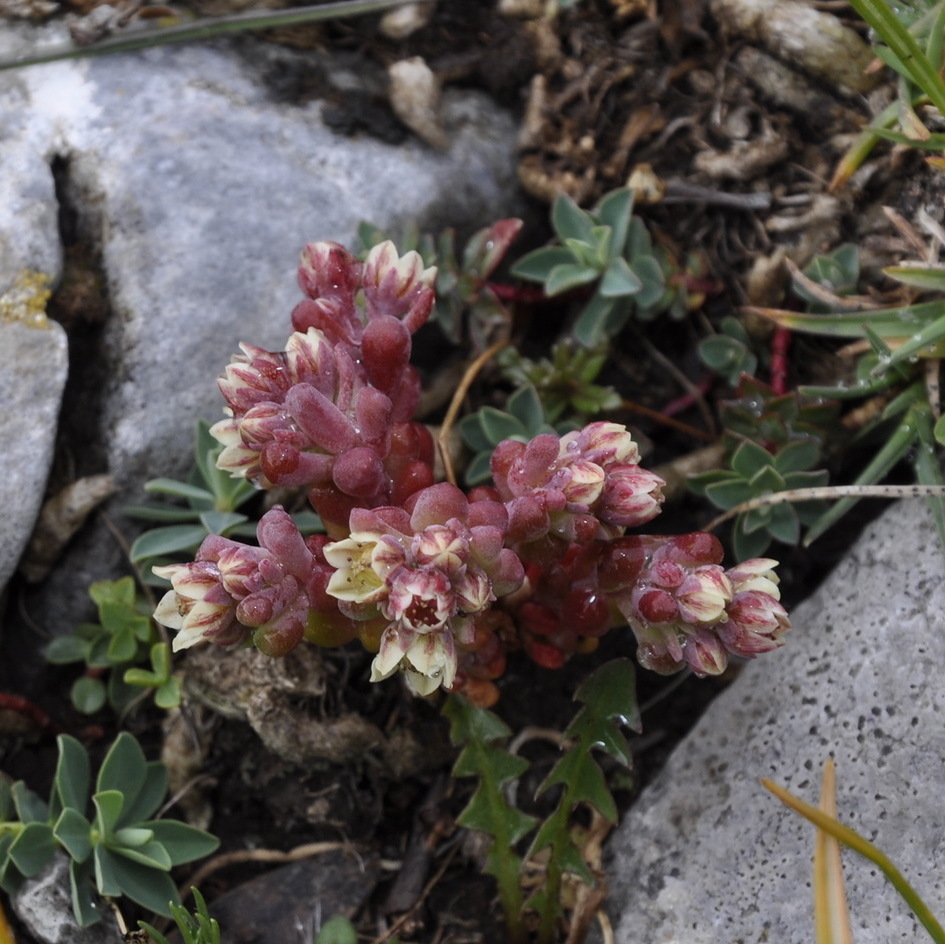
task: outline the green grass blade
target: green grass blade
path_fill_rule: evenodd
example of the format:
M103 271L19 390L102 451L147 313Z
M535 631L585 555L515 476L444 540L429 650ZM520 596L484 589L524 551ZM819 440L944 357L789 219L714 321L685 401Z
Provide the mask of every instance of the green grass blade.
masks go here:
M907 338L945 315L945 300L940 299L923 303L890 308L838 313L814 314L750 306L743 310L756 313L785 327L811 334L848 338L866 338L866 325L884 339Z
M885 43L901 61L907 70L912 81L923 89L940 112L945 116L945 83L917 41L902 24L884 0L849 0L850 4L856 11L879 35Z
M945 944L945 932L923 900L884 853L853 830L809 804L801 800L770 780L762 779L762 784L787 806L855 852L866 858L878 867L906 902L917 918L927 930L936 944Z
M860 485L876 483L886 475L890 470L908 451L915 441L917 433L916 420L911 410L904 418L884 445L876 454L853 484ZM810 527L804 539L804 546L808 546L841 518L856 502L857 498L844 498L837 502Z
M68 59L86 58L113 53L126 52L164 44L209 40L245 31L291 26L310 22L371 13L402 5L407 0L338 0L324 4L273 11L252 11L211 19L204 19L168 27L136 31L133 35L122 35L86 46L62 45L37 54L25 54L0 62L0 71Z

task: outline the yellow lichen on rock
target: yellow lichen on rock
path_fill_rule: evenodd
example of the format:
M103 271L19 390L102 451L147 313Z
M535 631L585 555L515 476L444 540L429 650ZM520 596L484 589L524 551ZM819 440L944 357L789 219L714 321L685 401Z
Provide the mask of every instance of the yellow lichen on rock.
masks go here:
M46 329L50 326L46 313L46 306L51 294L50 277L44 273L33 270L22 270L16 277L11 287L0 296L0 320L20 322L30 327Z

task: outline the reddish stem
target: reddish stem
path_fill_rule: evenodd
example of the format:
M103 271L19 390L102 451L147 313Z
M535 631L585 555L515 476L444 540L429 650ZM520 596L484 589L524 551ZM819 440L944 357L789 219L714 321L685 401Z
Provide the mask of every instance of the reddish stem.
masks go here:
M62 729L40 708L25 697L4 692L0 692L0 710L8 710L24 716L43 731L53 734L59 734Z
M537 303L547 300L544 290L537 286L531 286L509 285L490 281L485 284L500 300L527 303Z
M704 397L711 387L714 380L714 375L708 375L697 384L695 388L698 393L698 397L696 392L683 394L667 403L660 411L664 416L671 417L683 412L695 404L699 396Z
M771 345L771 360L770 371L771 387L776 395L784 395L788 390L789 363L788 356L791 340L791 331L787 328L779 325L774 328Z

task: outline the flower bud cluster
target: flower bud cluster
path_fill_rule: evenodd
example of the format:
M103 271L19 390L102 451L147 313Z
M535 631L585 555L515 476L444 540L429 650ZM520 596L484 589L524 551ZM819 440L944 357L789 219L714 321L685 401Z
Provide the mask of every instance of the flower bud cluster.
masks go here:
M326 590L340 601L340 609L354 618L379 612L388 622L372 670L372 680L384 679L402 667L413 690L425 695L441 684L452 687L458 668L457 646L480 650L483 641L477 637L476 618L485 613L495 600L520 588L525 573L517 555L504 545L508 515L500 503L489 501L470 502L456 486L443 482L416 493L403 508L357 509L351 513L351 536L324 547L325 559L336 568Z
M399 503L419 488L432 483L433 445L426 429L412 420L420 394L419 376L409 363L413 334L427 319L433 306L435 269L424 269L419 255L413 251L400 258L390 241L375 247L363 264L337 243L311 243L303 252L298 282L308 297L296 306L291 319L295 329L283 352L270 352L248 344L241 345L242 354L228 366L218 384L227 405L228 417L210 430L224 446L218 465L234 475L246 477L264 487L307 486L312 502L330 528L343 533L351 508Z
M749 658L782 645L781 636L789 627L788 615L779 601L778 581L773 569L777 562L770 559L751 559L730 570L722 569L722 546L714 536L700 532L675 537L645 539L651 545L657 544L646 557L646 562L632 588L617 595L615 600L638 640L638 659L644 667L668 675L687 665L699 676L720 674L727 667L730 654Z
M777 647L789 626L770 559L754 559L724 570L719 540L703 532L667 538L627 533L654 519L663 504L662 479L641 467L639 449L624 425L598 421L562 436L543 434L526 443L505 441L496 446L491 463L494 486L465 493L450 483L433 484L433 443L425 428L412 420L420 389L410 359L412 334L427 320L433 304L433 269L424 269L416 252L400 258L389 242L374 248L363 264L335 243L315 243L304 250L298 279L306 297L292 313L294 331L283 352L273 353L247 344L219 381L229 416L211 430L224 446L217 465L263 486L305 486L329 533L303 540L289 516L277 506L259 521L257 548L212 535L204 541L194 562L155 569L173 585L156 610L155 618L177 631L175 650L205 639L227 647L250 640L270 656L284 654L302 639L333 646L357 637L375 654L372 681L402 672L412 690L425 696L439 687L462 691L479 704L493 703L509 651L522 648L542 667L558 667L574 653L589 652L612 626L627 622L636 637L640 664L663 674L688 666L700 676L722 672L731 656L751 657Z
M283 655L296 646L303 637L311 606L322 597L319 584L324 584L315 553L302 537L291 518L279 505L264 514L257 527L258 547L248 546L214 534L205 539L192 563L154 567L155 573L170 580L172 588L161 600L154 615L159 622L178 631L173 641L174 652L207 639L225 647L239 644L251 637L257 648L271 656Z
M607 422L596 422L560 438L552 434L539 435L527 443L506 441L497 445L490 465L498 494L509 510L509 539L525 560L546 564L563 557L570 545L619 536L625 528L638 526L654 518L661 511L663 479L639 467L639 449L624 426Z

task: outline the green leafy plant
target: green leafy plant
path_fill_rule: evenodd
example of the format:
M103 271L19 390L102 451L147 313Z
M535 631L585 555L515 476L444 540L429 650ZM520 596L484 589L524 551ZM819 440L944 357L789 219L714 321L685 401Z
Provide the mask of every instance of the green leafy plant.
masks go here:
M155 704L164 709L179 706L181 695L178 679L172 675L170 646L150 616L152 604L137 595L134 580L129 576L115 581L102 581L91 585L89 592L98 609L99 623L80 623L71 634L55 638L44 649L44 658L55 664L85 663L88 671L73 683L70 696L75 707L84 713L95 713L107 703L118 713L123 713L144 690L153 690Z
M727 316L721 322L719 332L701 340L698 346L698 352L704 364L724 378L733 387L742 375L754 375L758 365L758 359L752 351L748 335L740 321L732 316Z
M613 388L601 386L595 383L608 357L607 347L587 348L579 345L567 337L553 345L550 358L534 360L524 357L516 347L508 346L500 352L497 359L504 378L519 388L529 384L537 391L548 422L554 424L564 418L575 426L604 411L617 409L621 404L621 398Z
M522 909L538 913L537 941L547 944L555 940L557 923L562 914L561 891L566 872L591 885L595 881L572 831L573 813L584 803L613 825L617 820L617 810L604 772L594 757L597 748L628 769L631 765L631 753L620 726L640 730L633 665L627 660L614 660L602 666L580 686L574 698L584 704L562 735L564 752L538 789L539 796L557 789L558 798L553 812L539 825L524 857L517 854L514 847L534 829L536 821L509 803L505 791L506 785L521 777L529 765L526 760L510 754L497 744L512 734L505 724L487 709L475 707L460 696L450 696L443 710L451 722L451 738L463 748L454 768L455 777L478 776L477 790L458 820L461 825L488 833L493 839L486 869L496 877L511 942L519 942L528 939ZM546 853L544 879L539 889L524 902L521 884L523 868L542 853Z
M197 909L192 913L180 904L170 903L169 908L180 934L183 944L220 944L221 934L219 923L210 916L205 900L197 888L191 887ZM168 939L154 927L146 922L140 920L139 927L146 932L155 944L169 944Z
M731 457L730 468L706 472L690 477L688 485L692 491L707 498L718 507L727 510L755 498L777 492L824 485L828 477L826 470L810 471L820 461L820 446L810 438L786 443L773 454L755 442L744 438ZM733 543L736 554L749 558L762 556L773 538L793 545L799 541L801 524L809 524L819 516L819 509L809 503L769 505L742 512L736 516L733 528Z
M556 432L548 421L541 398L533 385L527 385L520 388L507 399L505 412L489 405L463 418L458 424L458 428L465 442L475 453L465 471L465 479L468 485L476 485L488 481L490 474L490 460L496 445L504 440L510 439L525 443L541 433Z
M356 929L349 919L341 915L335 915L326 922L317 933L314 944L357 944L358 939Z
M831 436L835 437L839 408L837 401L811 396L803 396L794 390L780 395L766 384L754 377L743 375L739 380L732 398L721 401L719 410L728 452L733 452L745 437L773 450L797 440L812 440L823 448Z
M633 315L646 322L667 311L673 318L682 318L692 305L684 273L688 269L701 272L701 262L694 255L682 267L662 248L655 246L642 220L632 215L634 195L631 189L623 188L608 193L592 211L584 211L568 196L561 194L553 205L551 218L558 244L534 250L514 264L512 274L527 280L541 283L549 297L594 283L593 295L577 316L573 329L574 337L585 346L594 347L616 334Z
M59 849L68 854L73 913L83 928L100 920L103 912L94 895L112 899L124 896L157 913L170 917L169 903L180 903L170 871L174 866L208 855L218 847L216 837L176 820L152 819L167 793L167 774L161 762L147 762L138 741L123 731L111 746L99 769L91 795L90 760L84 747L68 734L57 737L58 761L48 803L43 801L20 781L12 784L0 779L0 887L10 893L25 879L40 872Z
M843 157L831 182L832 189L842 185L864 161L878 141L883 139L918 149L937 151L945 151L945 135L931 132L916 110L924 105L934 106L940 116L945 116L945 81L942 77L945 45L945 2L899 2L893 5L881 0L850 0L850 4L857 13L875 32L880 41L874 48L877 57L898 74L898 98L881 111ZM934 166L945 167L945 162L939 155L928 159Z
M258 492L247 479L233 477L217 468L216 462L224 447L210 434L210 424L198 419L195 431L194 465L186 482L161 477L145 483L145 491L179 502L175 505L166 500L127 506L122 511L129 518L165 524L148 529L133 542L129 554L131 562L137 566L145 583L163 588L167 583L152 574L153 566L164 564L182 553L193 552L209 534L248 538L254 538L256 524L245 511L245 506ZM321 521L312 511L293 514L293 519L304 534L322 530Z
M233 535L252 537L255 532L248 515L238 511L257 491L247 480L231 477L217 469L216 460L222 450L220 443L211 436L209 423L198 419L195 431L195 464L186 482L162 477L151 480L144 485L147 492L185 503L174 505L166 501L127 506L122 511L130 518L163 524L151 528L138 537L132 545L129 555L132 562L139 566L145 581L163 587L163 582L151 575L151 566L168 561L169 556L195 549L208 534Z
M496 334L507 334L511 317L498 293L500 288L489 281L523 226L519 219L504 219L478 230L468 239L461 254L457 255L455 230L446 229L437 234L421 234L415 225L394 240L400 252L415 251L419 253L425 266L436 266L436 300L431 320L435 321L449 340L458 345L468 337L475 352L482 352L494 339ZM359 242L365 251L389 238L388 234L372 224L362 221L358 229Z
M884 269L885 273L903 285L906 302L889 307L859 311L837 310L819 314L760 308L753 310L785 327L807 333L844 339L857 343L861 352L856 362L853 379L828 386L802 386L799 391L804 396L829 398L840 401L866 397L881 397L886 401L883 410L859 432L860 439L876 433L886 439L854 481L856 485L872 485L882 480L900 461L910 461L920 485L941 487L944 483L937 447L945 443L945 425L938 416L938 404L926 389L927 378L937 373L945 350L945 266L905 264ZM857 501L853 496L837 502L812 524L805 540L812 541L843 516ZM945 501L933 496L928 498L941 536L945 543ZM930 301L914 301L915 290L943 295Z

